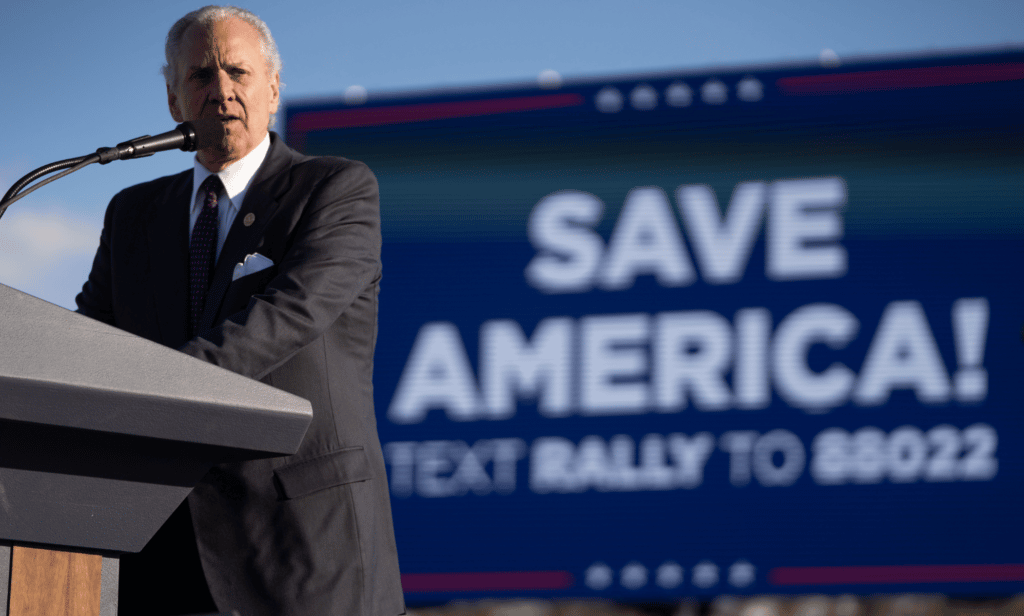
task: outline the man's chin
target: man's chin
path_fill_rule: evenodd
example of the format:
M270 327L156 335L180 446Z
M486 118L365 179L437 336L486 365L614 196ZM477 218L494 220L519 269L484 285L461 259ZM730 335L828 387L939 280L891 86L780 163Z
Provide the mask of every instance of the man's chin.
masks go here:
M228 135L218 143L205 148L198 153L199 159L206 167L212 171L218 171L235 161L240 159L247 153L244 141L236 136Z

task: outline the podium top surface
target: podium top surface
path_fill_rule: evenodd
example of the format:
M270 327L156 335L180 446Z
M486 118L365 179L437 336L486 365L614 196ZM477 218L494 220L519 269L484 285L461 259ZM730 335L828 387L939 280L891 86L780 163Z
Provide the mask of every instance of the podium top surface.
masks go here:
M0 419L191 443L283 454L295 453L312 418L311 406L306 400L117 329L0 284L0 346L0 385L4 393L0 408Z

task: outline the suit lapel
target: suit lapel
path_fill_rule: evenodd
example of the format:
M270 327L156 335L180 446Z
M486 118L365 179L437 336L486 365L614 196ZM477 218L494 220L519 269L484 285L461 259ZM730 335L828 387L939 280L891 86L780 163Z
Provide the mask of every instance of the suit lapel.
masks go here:
M160 343L176 347L185 341L186 330L188 245L188 200L191 193L193 172L187 171L174 178L162 201L154 204L147 231L149 245L151 269L150 286L160 334Z
M271 146L263 163L258 171L232 224L218 259L199 325L200 330L211 327L219 311L227 290L231 283L235 264L241 262L246 255L256 251L267 225L281 206L277 198L286 192L290 184L289 174L284 173L292 162L292 152L278 139L276 134L271 133ZM253 221L249 226L244 223L247 218Z

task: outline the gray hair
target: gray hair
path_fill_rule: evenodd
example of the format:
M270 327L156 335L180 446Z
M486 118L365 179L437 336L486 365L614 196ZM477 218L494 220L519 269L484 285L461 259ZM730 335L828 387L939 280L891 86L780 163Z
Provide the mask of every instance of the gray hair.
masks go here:
M235 17L248 23L256 29L260 38L260 46L270 74L279 73L282 65L277 46L268 27L259 17L247 10L232 6L220 6L210 5L188 13L177 21L168 32L165 45L165 53L166 63L162 69L166 81L172 87L177 87L177 60L184 35L191 26L195 24L208 28L214 23L229 17Z

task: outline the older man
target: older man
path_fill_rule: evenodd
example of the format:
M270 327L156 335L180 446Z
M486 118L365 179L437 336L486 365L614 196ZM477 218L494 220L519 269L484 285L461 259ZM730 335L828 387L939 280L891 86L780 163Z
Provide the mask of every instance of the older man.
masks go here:
M175 121L214 119L223 127L221 138L198 152L192 170L125 189L111 200L91 273L76 301L82 313L225 368L309 399L315 416L297 455L219 466L209 474L141 554L122 559L121 614L181 614L237 609L244 615L394 615L404 612L383 459L376 430L371 384L379 280L381 275L378 194L375 178L364 164L339 158L310 158L290 150L268 127L279 103L279 56L268 28L254 14L232 7L205 7L178 20L167 36L165 71L169 109Z

